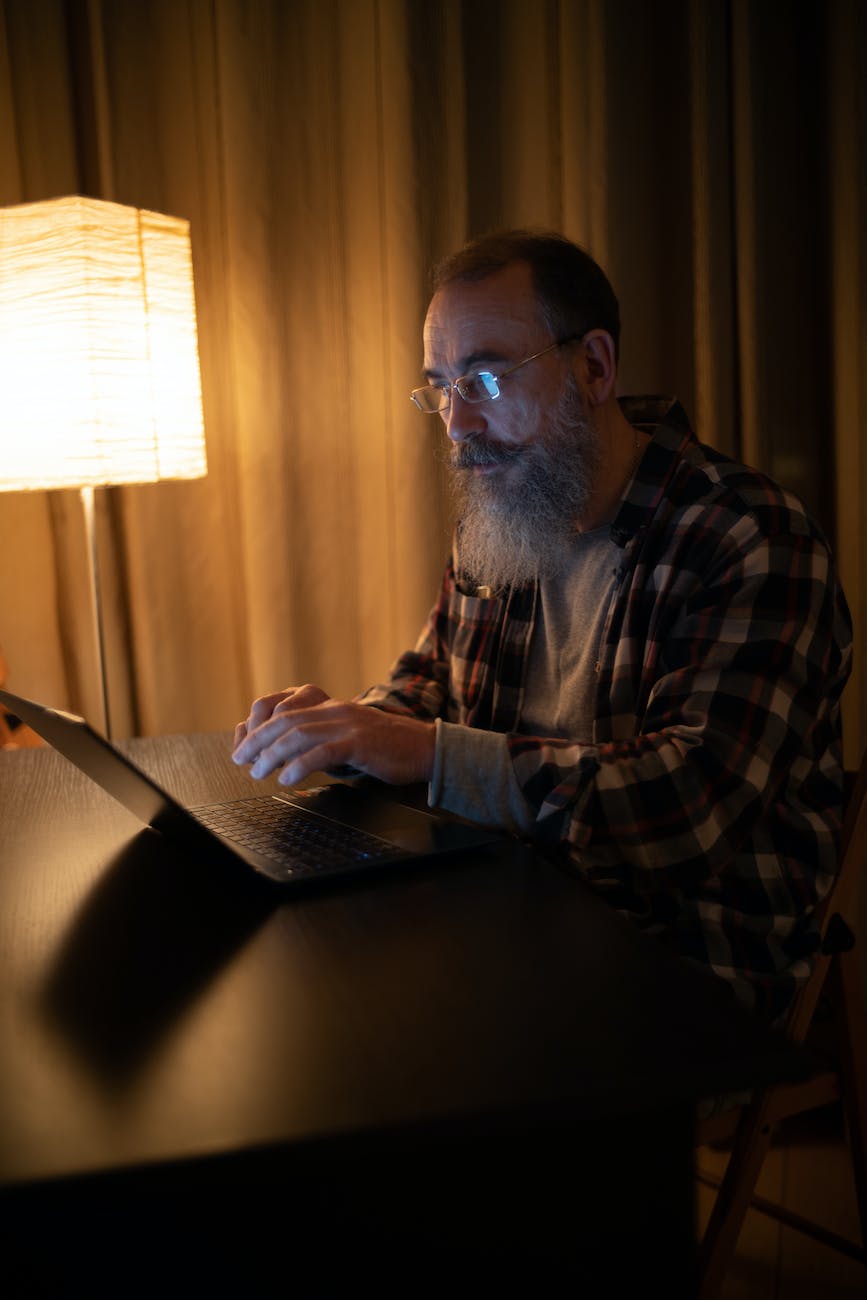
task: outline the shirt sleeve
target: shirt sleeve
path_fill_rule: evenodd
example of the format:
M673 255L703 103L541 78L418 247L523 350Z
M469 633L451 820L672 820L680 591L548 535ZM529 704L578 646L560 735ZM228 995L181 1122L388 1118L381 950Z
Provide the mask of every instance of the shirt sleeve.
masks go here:
M414 649L401 655L391 669L387 683L371 687L356 697L357 702L388 711L408 714L429 721L444 716L449 692L450 658L447 641L449 599L453 578L450 563L446 570L439 595Z
M537 811L526 799L517 780L505 734L448 723L437 719L434 770L429 789L429 806L441 808L483 825L498 827L519 835L529 835L535 827Z

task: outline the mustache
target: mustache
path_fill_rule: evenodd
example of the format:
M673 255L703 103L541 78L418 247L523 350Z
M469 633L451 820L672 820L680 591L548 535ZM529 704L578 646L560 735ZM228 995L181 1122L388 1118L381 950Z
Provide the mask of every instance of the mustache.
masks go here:
M465 442L454 445L450 450L449 462L452 469L465 470L473 467L507 463L522 455L525 449L521 446L508 447L476 437Z

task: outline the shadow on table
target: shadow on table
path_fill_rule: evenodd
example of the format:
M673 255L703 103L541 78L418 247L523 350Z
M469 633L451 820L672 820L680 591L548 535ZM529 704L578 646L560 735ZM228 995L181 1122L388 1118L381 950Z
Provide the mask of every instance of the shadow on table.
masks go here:
M276 905L275 893L240 875L230 877L212 864L195 863L177 853L156 833L147 829L136 836L108 866L76 914L48 972L41 995L43 1009L52 1024L107 1083L120 1089L128 1082L171 1027L267 918Z

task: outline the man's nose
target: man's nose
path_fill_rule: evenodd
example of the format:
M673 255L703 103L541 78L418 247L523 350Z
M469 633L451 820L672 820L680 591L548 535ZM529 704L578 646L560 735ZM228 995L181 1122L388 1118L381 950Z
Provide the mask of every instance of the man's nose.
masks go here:
M482 432L486 426L486 422L483 404L467 402L454 387L449 405L441 414L445 424L447 436L454 442L459 443Z

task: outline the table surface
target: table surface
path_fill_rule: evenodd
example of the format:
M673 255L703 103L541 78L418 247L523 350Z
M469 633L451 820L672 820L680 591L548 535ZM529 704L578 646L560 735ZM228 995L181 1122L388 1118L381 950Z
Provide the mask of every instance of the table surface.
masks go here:
M7 1185L262 1147L400 1132L474 1131L526 1124L592 1123L804 1072L805 1058L739 1009L722 982L679 960L608 908L578 881L513 840L438 864L422 863L295 898L258 887L242 872L228 877L178 854L50 749L0 753L0 1182ZM174 795L190 806L262 791L229 761L227 734L131 740L120 745Z

